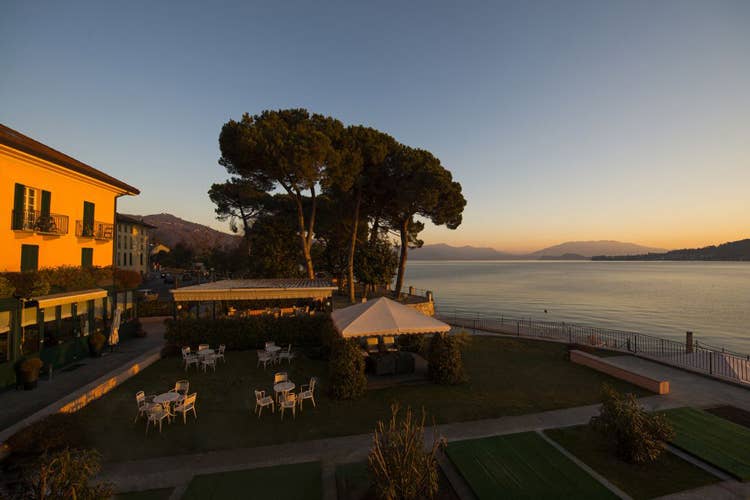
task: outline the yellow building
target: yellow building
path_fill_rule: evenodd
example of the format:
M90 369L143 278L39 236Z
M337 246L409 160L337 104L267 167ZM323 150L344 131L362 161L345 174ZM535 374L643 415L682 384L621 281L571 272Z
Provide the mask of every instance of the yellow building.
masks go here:
M115 253L113 239L117 198L124 195L138 195L139 190L94 168L0 124L0 220L5 221L0 224L0 271L30 271L45 267L54 267L63 265L86 266L112 266Z

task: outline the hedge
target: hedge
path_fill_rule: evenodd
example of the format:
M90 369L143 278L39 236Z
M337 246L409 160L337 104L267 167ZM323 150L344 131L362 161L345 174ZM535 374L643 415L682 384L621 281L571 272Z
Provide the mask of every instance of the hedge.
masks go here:
M274 341L279 345L291 344L296 348L303 348L309 353L327 356L332 340L338 336L328 315L284 317L262 316L245 318L201 319L190 318L172 319L167 320L165 338L168 344L179 346L190 346L194 348L200 343L207 343L213 346L224 343L229 350L246 350L263 348L265 341Z

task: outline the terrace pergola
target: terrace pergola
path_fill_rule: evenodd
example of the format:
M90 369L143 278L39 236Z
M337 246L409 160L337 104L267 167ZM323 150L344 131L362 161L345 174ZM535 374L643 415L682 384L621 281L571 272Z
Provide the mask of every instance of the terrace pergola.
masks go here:
M337 288L326 280L294 279L239 279L237 280L225 280L190 286L171 290L172 296L176 306L175 310L185 304L190 308L197 306L197 314L200 315L202 305L211 305L211 315L216 318L216 308L217 304L223 308L226 303L283 300L304 300L330 305L332 294Z

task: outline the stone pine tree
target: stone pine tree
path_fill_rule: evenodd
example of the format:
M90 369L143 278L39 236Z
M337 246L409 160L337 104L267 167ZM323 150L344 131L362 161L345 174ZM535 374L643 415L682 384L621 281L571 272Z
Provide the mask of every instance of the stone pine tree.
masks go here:
M349 298L352 303L356 302L354 281L355 275L355 257L357 244L361 231L360 222L362 218L363 206L372 206L372 200L377 197L375 178L384 170L389 158L398 148L398 143L389 135L372 128L361 126L349 126L341 136L337 144L339 152L339 162L336 168L331 168L327 179L330 192L336 198L351 205L351 222L347 261L347 275Z
M318 188L325 177L327 169L338 162L338 152L333 144L343 132L344 128L340 121L318 114L310 114L306 109L287 109L274 111L265 111L258 115L244 114L240 121L231 120L223 125L219 140L221 155L219 162L231 174L263 186L281 187L290 197L296 206L297 233L308 278L314 279L315 275L311 251L314 236Z
M444 225L450 229L455 229L461 224L463 210L466 204L460 184L454 181L450 172L442 166L439 160L428 151L406 147L402 147L394 157L388 169L381 174L379 181L384 215L392 229L398 232L400 239L400 254L395 293L397 298L402 290L409 246L423 226L415 217L427 219L436 225Z

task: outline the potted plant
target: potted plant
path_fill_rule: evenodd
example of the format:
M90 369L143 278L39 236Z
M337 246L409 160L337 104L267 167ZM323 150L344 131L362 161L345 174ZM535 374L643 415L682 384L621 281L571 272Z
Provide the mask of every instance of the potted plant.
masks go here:
M89 336L89 344L90 350L92 357L99 357L106 342L106 338L101 332L96 332Z
M143 328L142 324L138 318L137 318L133 320L133 324L135 336L141 338L146 337L146 332Z
M39 357L31 357L23 360L19 366L19 374L24 386L24 390L30 390L35 388L38 382L40 369L43 367L43 363Z

